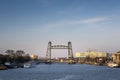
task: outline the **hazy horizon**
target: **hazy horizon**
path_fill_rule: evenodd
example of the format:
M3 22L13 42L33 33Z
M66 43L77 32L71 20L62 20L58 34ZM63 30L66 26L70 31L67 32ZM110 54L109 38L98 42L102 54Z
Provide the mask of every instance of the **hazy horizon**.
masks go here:
M36 54L40 56L45 57L47 49L48 41L52 41L53 45L60 44L67 45L68 41L72 42L73 51L74 55L77 52L83 52L88 50L89 48L94 50L108 52L113 53L120 50L120 43L119 45L120 39L120 21L120 0L0 0L0 53L4 53L5 51L10 49L17 50L23 50L27 53L34 54ZM53 56L67 56L67 50L53 50Z

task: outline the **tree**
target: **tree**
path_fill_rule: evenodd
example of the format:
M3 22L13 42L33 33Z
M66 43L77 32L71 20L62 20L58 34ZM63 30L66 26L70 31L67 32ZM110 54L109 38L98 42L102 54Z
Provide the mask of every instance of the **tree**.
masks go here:
M16 53L17 56L21 56L25 54L25 52L21 50L17 50Z
M8 50L4 53L6 53L10 56L14 56L15 51L13 50Z
M23 55L25 55L25 52L22 50L17 50L15 54L15 59L17 63L24 63L24 59Z
M0 54L0 64L4 64L6 60L4 55L2 54Z
M8 50L4 53L7 53L8 57L7 55L7 60L8 62L13 63L14 62L15 52L14 50Z
M26 54L24 57L24 61L27 62L31 60L30 56L28 55L30 54Z

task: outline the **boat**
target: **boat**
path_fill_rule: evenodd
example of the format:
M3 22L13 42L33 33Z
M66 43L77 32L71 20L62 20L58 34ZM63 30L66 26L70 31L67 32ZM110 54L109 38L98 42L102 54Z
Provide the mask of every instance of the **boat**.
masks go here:
M46 64L52 64L52 62L53 61L49 60L44 63Z
M119 65L118 64L113 62L109 62L107 65L107 66L115 68L119 67Z
M6 62L4 65L9 69L13 69L19 67L17 65L13 64L9 63L11 62Z
M36 64L35 61L31 61L27 62L23 64L23 68L31 68L35 67Z
M32 66L32 64L30 63L24 63L23 66L23 68L31 68Z

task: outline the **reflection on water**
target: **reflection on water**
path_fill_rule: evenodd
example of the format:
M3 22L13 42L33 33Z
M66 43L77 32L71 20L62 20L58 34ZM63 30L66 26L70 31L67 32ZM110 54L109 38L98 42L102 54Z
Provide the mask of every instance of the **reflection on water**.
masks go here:
M120 68L111 68L104 66L96 66L92 65L76 64L72 65L64 64L54 64L48 65L44 64L40 64L33 68L20 68L16 69L2 70L0 72L0 80L120 80L120 75L119 77L120 72Z

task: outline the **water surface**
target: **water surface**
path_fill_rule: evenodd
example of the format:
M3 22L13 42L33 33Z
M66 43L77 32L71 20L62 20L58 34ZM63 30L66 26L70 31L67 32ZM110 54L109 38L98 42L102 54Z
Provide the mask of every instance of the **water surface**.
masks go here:
M71 65L67 64L59 64L55 63L57 64L45 65L47 64L42 64L35 66L37 67L27 69L25 68L12 69L6 70L1 70L0 73L0 80L120 80L120 68L111 68L104 66L96 66L92 65L78 64Z

